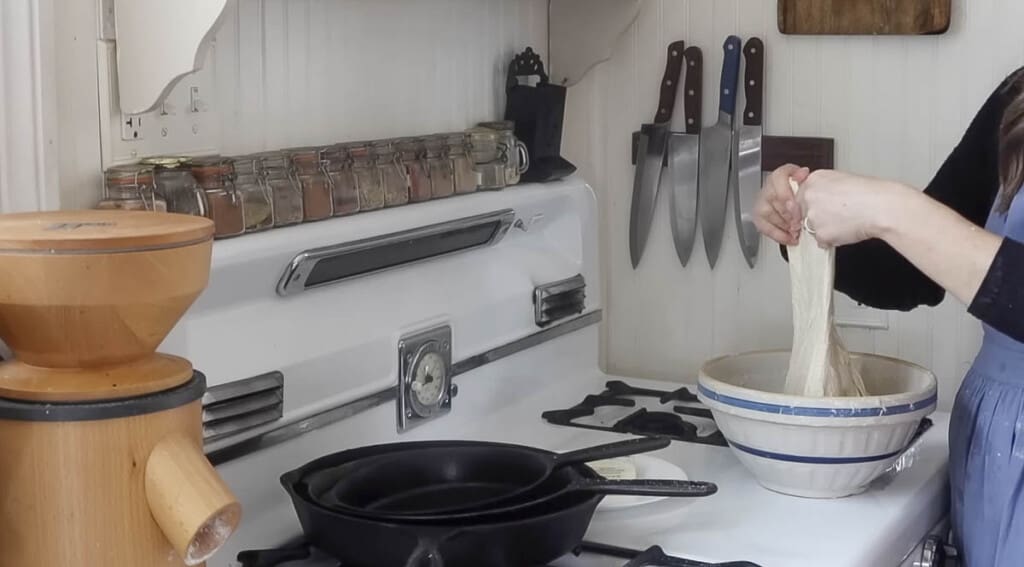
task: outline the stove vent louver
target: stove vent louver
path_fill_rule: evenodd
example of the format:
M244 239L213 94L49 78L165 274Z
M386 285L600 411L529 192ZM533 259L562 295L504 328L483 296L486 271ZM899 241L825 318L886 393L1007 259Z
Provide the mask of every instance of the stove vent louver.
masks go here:
M585 310L586 286L583 276L579 274L570 278L542 285L535 288L533 296L535 323L540 327L544 327L562 319L580 314Z
M278 420L283 416L284 387L284 375L280 372L276 371L212 387L207 390L202 399L202 410L204 442L216 441Z

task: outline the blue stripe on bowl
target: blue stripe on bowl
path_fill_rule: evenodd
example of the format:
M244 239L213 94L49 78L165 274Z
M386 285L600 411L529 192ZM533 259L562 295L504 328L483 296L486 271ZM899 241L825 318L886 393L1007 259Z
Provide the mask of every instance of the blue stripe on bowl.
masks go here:
M794 455L771 452L753 448L729 441L731 446L741 451L748 453L752 455L769 459L802 464L842 465L847 464L861 464L868 463L890 459L899 455L903 451L898 451L884 455L870 456L844 457L819 457Z
M743 409L779 415L834 418L849 418L872 417L910 413L929 407L937 403L937 392L925 399L911 403L884 407L852 408L833 408L792 406L753 401L720 394L699 383L698 388L700 393L706 397L722 404Z

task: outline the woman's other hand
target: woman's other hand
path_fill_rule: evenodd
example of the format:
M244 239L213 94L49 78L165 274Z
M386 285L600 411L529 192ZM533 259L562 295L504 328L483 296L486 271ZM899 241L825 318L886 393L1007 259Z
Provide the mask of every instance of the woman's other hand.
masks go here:
M759 231L768 237L783 245L796 245L799 240L803 215L790 185L790 178L801 184L808 178L810 173L808 169L789 164L777 169L770 174L761 191L754 209L754 222Z

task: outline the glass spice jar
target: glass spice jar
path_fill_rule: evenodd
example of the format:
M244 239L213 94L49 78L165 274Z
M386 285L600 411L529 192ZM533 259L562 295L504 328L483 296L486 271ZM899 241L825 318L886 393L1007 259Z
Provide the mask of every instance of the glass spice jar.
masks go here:
M144 159L141 163L154 167L154 181L155 191L165 200L168 212L198 216L207 216L208 204L205 193L200 187L189 166L189 158L181 157L168 157L166 158L152 158Z
M371 153L369 145L364 143L346 144L352 171L356 181L360 206L360 211L368 211L383 208L385 203L385 199L380 170L377 166L375 156Z
M483 122L479 126L493 130L498 133L497 144L497 158L505 167L505 186L517 185L520 181L521 177L529 168L529 153L526 145L515 136L514 127L514 122L510 121Z
M434 199L447 197L454 194L454 184L452 164L448 157L447 142L444 137L435 135L424 139L424 159L431 185L431 194Z
M455 193L460 194L475 192L479 184L471 155L472 147L469 137L466 133L446 134L446 139L448 155L452 165Z
M409 202L422 202L432 199L432 192L428 169L425 159L425 150L421 139L407 138L396 142L395 146L401 159L405 172L409 189Z
M471 139L474 168L479 178L478 189L483 190L494 190L503 188L507 185L505 165L499 159L499 151L498 147L501 134L494 130L480 125L467 131Z
M380 172L381 181L384 193L385 207L391 207L403 205L409 203L409 189L404 167L399 154L395 150L392 141L379 141L372 144L371 149Z
M156 192L154 186L154 171L151 166L135 164L131 165L115 166L107 169L104 175L104 198L96 205L97 209L144 210L166 212L166 202Z
M235 189L242 203L245 232L256 232L268 229L274 226L274 215L272 194L262 179L259 158L255 156L242 156L232 159L233 164Z
M325 149L322 158L325 163L329 183L331 188L334 216L343 216L355 213L360 210L360 203L355 174L352 169L348 151L341 145Z
M230 161L220 157L210 157L193 160L190 165L192 173L205 195L207 204L207 215L214 223L216 239L244 234L246 227L243 204L235 183L234 167Z
M261 180L270 193L273 205L273 225L277 227L293 225L302 222L304 217L302 193L287 156L279 152L269 152L258 155Z
M326 169L326 165L322 158L323 153L321 148L303 148L294 150L290 153L291 163L294 168L296 178L300 187L302 195L303 217L304 221L312 221L330 218L333 214L333 201L329 178Z

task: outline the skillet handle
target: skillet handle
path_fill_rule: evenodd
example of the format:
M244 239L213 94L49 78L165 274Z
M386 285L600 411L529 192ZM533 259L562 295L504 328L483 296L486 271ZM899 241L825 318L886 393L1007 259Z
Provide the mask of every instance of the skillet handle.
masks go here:
M444 563L439 548L444 539L438 541L428 536L421 536L417 546L412 553L404 566L407 567L444 567Z
M668 567L758 567L756 564L744 561L723 563L709 563L694 561L666 555L660 546L653 546L636 556L625 565L625 567L645 567L649 566Z
M556 468L599 460L627 456L659 450L669 446L671 442L669 438L655 437L641 437L608 444L601 445L559 454L554 457L554 464Z
M668 497L704 497L714 495L717 491L717 485L707 482L691 481L646 479L648 480L621 480L589 479L577 478L571 485L572 489L608 495L663 496Z

